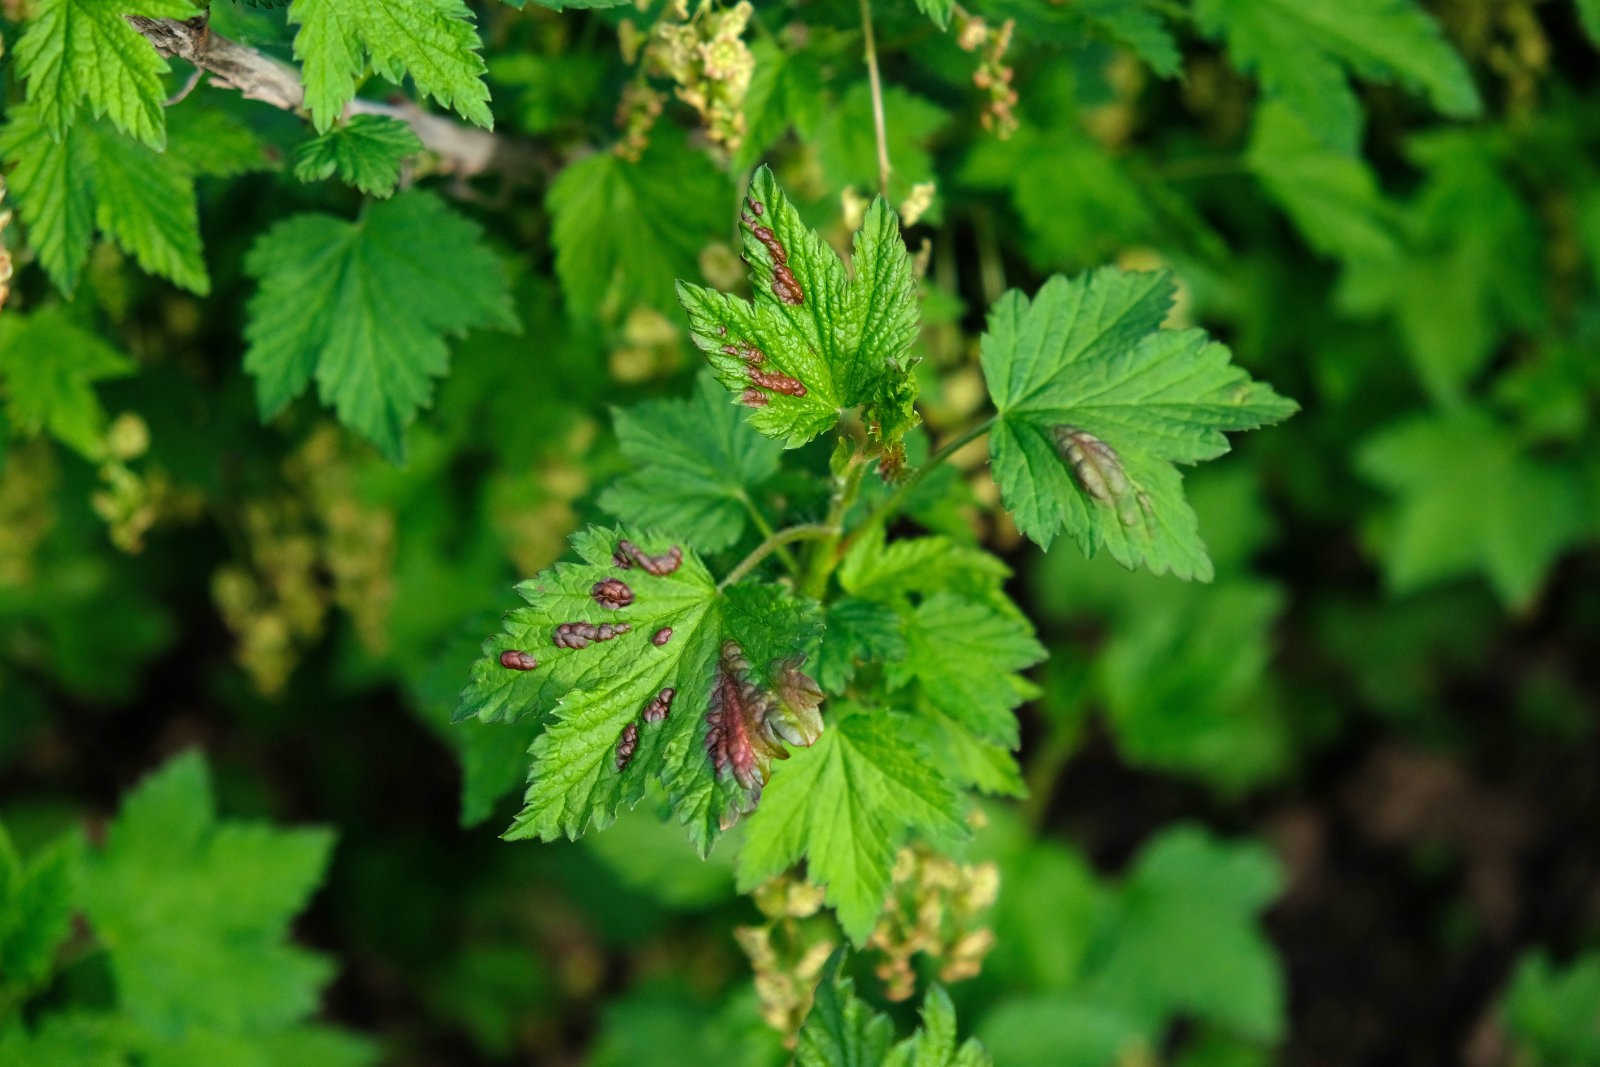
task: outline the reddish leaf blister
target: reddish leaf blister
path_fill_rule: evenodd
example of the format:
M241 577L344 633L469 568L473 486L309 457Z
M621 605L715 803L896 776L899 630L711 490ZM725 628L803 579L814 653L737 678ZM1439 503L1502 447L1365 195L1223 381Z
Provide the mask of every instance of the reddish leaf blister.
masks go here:
M529 671L537 668L539 664L537 659L526 651L512 649L503 651L499 654L499 664L504 668L519 671Z
M807 392L805 385L795 378L776 372L762 371L752 366L747 373L753 385L786 395L798 398L806 396Z
M592 597L601 606L614 610L619 610L632 604L634 600L634 593L627 584L616 578L606 578L594 584L591 590Z
M673 634L672 627L662 627L653 634L651 638L652 644L658 647L665 646L670 640Z
M749 663L738 644L729 640L723 646L721 660L708 704L706 745L708 756L717 774L730 771L740 786L757 795L768 777L771 760L789 758L784 742L804 747L814 743L822 729L819 707L823 696L812 680L800 671L797 662L784 662L775 673L776 691L764 690L753 681Z
M740 397L740 403L749 407L763 407L768 406L769 400L766 395L754 388L745 388Z
M682 549L675 544L664 553L654 556L644 553L635 543L622 538L613 554L613 562L624 570L636 565L652 576L660 577L675 572L682 563Z
M648 723L655 723L663 721L668 717L676 690L670 686L661 690L645 707L642 714L644 721Z
M607 641L631 631L631 625L627 623L610 623L596 624L576 621L557 625L553 635L553 642L558 648L569 649L582 649L592 643Z
M638 741L638 729L635 723L629 722L624 729L619 739L616 754L616 767L619 772L623 771L631 760L636 750Z
M1052 428L1052 437L1059 453L1069 466L1082 490L1094 500L1113 508L1124 525L1135 526L1143 516L1150 513L1151 505L1147 494L1136 490L1129 480L1120 457L1110 444L1083 430L1068 425L1057 425Z
M790 268L782 264L774 265L771 287L774 294L780 302L792 306L801 305L804 301L804 290Z

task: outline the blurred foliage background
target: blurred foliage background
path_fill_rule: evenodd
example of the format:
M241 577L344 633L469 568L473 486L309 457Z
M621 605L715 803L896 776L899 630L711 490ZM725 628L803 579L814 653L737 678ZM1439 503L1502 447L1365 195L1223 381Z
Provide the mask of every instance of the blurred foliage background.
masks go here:
M943 971L961 1016L1002 1064L1600 1064L1600 447L1600 9L1590 0L1266 1L986 0L963 7L878 0L872 11L883 72L893 200L925 269L921 450L981 403L976 336L1000 292L1102 264L1174 268L1183 288L1176 321L1204 324L1304 411L1188 481L1218 576L1209 586L1129 573L1064 541L1042 556L1018 538L975 451L918 495L918 524L1001 552L1051 654L1022 718L1026 800L992 806L960 863L905 853L895 883L910 902L860 959L857 988L909 1026L920 981ZM785 1062L781 1038L760 1019L820 965L803 893L737 897L725 849L703 864L646 810L576 845L499 843L523 763L516 747L447 725L466 667L518 580L555 560L578 523L607 520L603 488L638 462L613 432L613 406L689 394L697 361L673 297L673 278L741 285L732 239L738 184L761 159L841 248L878 179L857 3L767 3L723 30L658 4L573 12L486 1L476 9L496 127L515 165L451 176L424 152L401 175L480 223L507 277L519 330L467 331L394 463L307 396L262 424L242 358L257 238L296 209L355 215L359 191L295 176L302 121L206 81L168 109L171 153L188 153L210 295L143 273L125 244L96 242L70 298L54 288L9 218L0 342L0 822L0 935L54 874L60 832L86 826L105 884L183 915L251 889L256 861L297 886L268 932L316 949L280 1039L333 1062L674 1064ZM224 825L319 824L335 833L237 856L181 892L117 850L145 831L118 799L181 752L160 782L176 812L215 802ZM0 955L0 1010L107 1003L108 974L147 965L131 932L108 955L81 928L56 955ZM292 58L284 12L215 3L211 26L263 52ZM29 408L29 373L65 351L51 419ZM96 929L146 929L106 888L88 908ZM724 48L710 66L673 52L686 31ZM764 492L804 502L820 483L781 474ZM0 32L12 44L31 2L5 0ZM437 249L423 229L402 250L424 270ZM204 987L200 962L171 980ZM939 899L932 932L914 909Z

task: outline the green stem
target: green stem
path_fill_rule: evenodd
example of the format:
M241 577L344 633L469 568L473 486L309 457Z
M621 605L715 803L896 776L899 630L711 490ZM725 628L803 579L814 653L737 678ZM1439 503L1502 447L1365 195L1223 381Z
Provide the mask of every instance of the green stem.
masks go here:
M887 199L891 167L888 151L884 102L871 17L870 0L860 0L860 12L864 37L864 47L872 106L879 176L879 193Z
M1052 724L1049 735L1025 772L1024 778L1028 793L1021 806L1021 816L1028 827L1036 831L1041 827L1061 774L1076 750L1079 731Z
M864 521L849 532L837 549L841 557L860 536L885 521L899 510L909 496L925 477L962 447L986 433L992 426L997 416L989 416L953 437L937 450L888 497L870 512Z
M749 497L741 490L738 496L752 522L765 539L774 536L774 528ZM799 563L788 548L780 545L775 550L779 558L792 575L799 576Z
M797 525L774 533L757 546L718 583L718 591L724 589L743 578L771 553L792 542L831 537L837 537L839 531L836 527L818 523Z
M821 599L826 590L828 581L840 557L838 550L844 519L856 501L867 464L867 460L858 453L852 456L844 472L836 477L826 524L834 531L831 537L820 539L809 552L801 591L811 597Z

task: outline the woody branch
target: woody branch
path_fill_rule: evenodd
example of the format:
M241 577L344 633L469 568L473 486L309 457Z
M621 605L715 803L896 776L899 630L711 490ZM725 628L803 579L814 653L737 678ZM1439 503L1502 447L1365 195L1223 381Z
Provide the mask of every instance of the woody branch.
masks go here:
M180 58L209 74L215 84L240 91L245 97L300 114L304 106L304 87L297 68L210 31L205 15L183 20L128 16L128 20L163 56ZM397 119L411 127L428 150L439 157L445 170L464 178L491 171L520 174L532 170L553 171L557 162L531 144L512 140L430 113L411 101L384 103L354 98L347 106L346 113L379 115Z

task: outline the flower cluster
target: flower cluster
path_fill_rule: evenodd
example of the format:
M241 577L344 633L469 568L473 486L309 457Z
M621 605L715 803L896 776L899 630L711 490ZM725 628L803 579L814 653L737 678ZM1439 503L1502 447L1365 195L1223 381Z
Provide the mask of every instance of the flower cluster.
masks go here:
M819 914L824 901L824 889L812 886L793 874L776 877L756 889L752 898L768 921L762 925L737 927L734 936L751 962L763 1019L776 1030L786 1034L786 1043L793 1048L795 1037L810 1008L822 968L837 945L837 928L827 917Z
M674 95L697 111L712 143L732 152L742 143L746 127L743 105L754 69L754 58L742 38L752 13L752 5L744 0L726 9L702 0L691 15L687 0L674 0L646 35L629 23L623 23L619 39L626 60L640 59L641 80L625 88L617 118L624 132L616 151L628 158L638 158L648 140L648 133L663 108L662 94L642 79L659 77L672 82Z
M1003 62L1010 45L1014 29L1014 20L1008 19L996 29L988 25L983 18L969 14L958 8L956 12L956 41L964 51L979 53L979 63L972 77L973 83L988 96L987 106L980 119L984 129L992 132L1001 140L1009 138L1019 126L1014 111L1019 96L1013 87L1014 69Z
M998 867L991 862L963 865L920 845L901 849L896 858L892 886L884 912L867 943L884 954L875 971L885 984L885 995L894 1000L908 999L916 990L916 975L911 958L921 952L937 963L939 979L947 984L976 976L995 939L992 930L983 924L984 915L996 901L999 887Z

